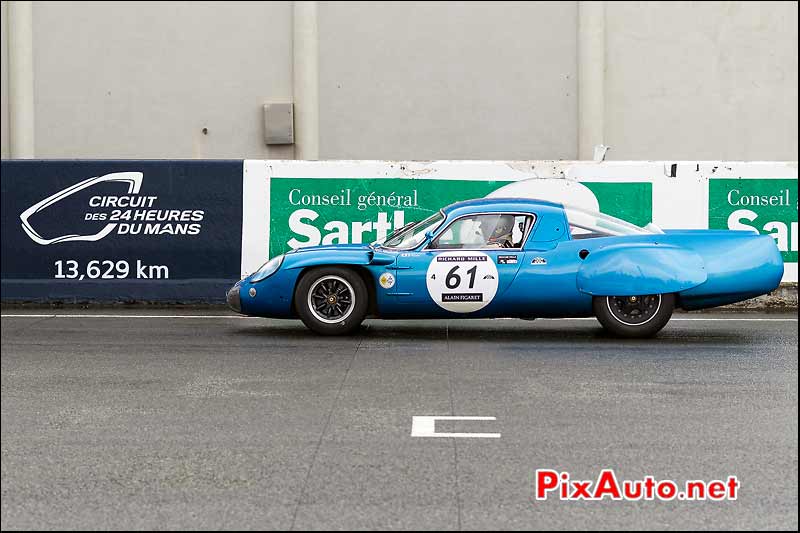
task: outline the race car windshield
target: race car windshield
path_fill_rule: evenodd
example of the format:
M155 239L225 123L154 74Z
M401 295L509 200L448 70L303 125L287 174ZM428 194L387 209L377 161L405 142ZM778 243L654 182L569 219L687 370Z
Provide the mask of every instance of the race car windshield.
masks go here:
M415 247L422 243L427 232L432 231L441 224L444 219L443 213L439 212L420 222L407 225L396 232L388 236L383 242L377 241L373 244L379 245L385 248L410 249Z
M620 219L601 213L570 206L565 206L565 211L572 230L573 237L588 232L596 236L644 235L658 233L662 233L655 226L649 225L646 229Z

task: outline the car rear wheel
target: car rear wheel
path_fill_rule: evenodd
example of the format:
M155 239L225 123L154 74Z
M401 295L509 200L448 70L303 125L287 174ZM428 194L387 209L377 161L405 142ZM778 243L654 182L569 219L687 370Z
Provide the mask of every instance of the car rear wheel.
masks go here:
M628 338L639 338L652 336L659 332L669 321L675 306L675 298L673 294L656 294L652 295L620 296L596 296L593 300L594 311L598 320L606 330L615 335Z
M366 314L368 307L368 292L364 282L358 274L351 269L336 267L315 268L304 275L295 288L295 308L303 323L314 332L324 335L343 335L351 333L358 329Z

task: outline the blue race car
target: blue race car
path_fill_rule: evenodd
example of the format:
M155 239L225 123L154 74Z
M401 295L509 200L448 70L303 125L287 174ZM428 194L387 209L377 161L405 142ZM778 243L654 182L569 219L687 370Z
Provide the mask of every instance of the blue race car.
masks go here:
M609 332L626 337L653 336L667 324L675 308L694 310L732 303L768 293L780 285L784 263L772 237L743 231L683 230L662 230L650 223L645 229L610 216L545 201L514 198L485 198L452 204L426 219L406 225L382 241L366 245L332 245L298 249L272 259L228 290L227 301L234 310L245 315L278 318L300 318L308 328L324 336L354 333L365 317L394 318L596 317Z

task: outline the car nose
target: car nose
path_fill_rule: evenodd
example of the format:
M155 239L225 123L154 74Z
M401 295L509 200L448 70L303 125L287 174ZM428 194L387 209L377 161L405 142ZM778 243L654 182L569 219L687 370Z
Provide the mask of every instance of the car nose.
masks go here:
M241 307L240 288L241 282L237 282L232 288L227 291L226 298L227 303L231 309L238 313L241 313Z

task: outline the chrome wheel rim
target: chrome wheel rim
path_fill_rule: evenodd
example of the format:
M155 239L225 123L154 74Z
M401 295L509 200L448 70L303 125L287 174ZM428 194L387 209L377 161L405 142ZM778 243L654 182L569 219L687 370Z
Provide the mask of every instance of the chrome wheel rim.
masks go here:
M616 296L608 296L606 299L609 312L618 322L628 326L641 326L647 324L657 315L661 305L662 299L660 294L654 295Z
M315 318L321 322L329 324L338 323L348 318L354 309L355 295L352 286L343 278L333 275L321 277L313 283L308 292L307 304L310 311Z

